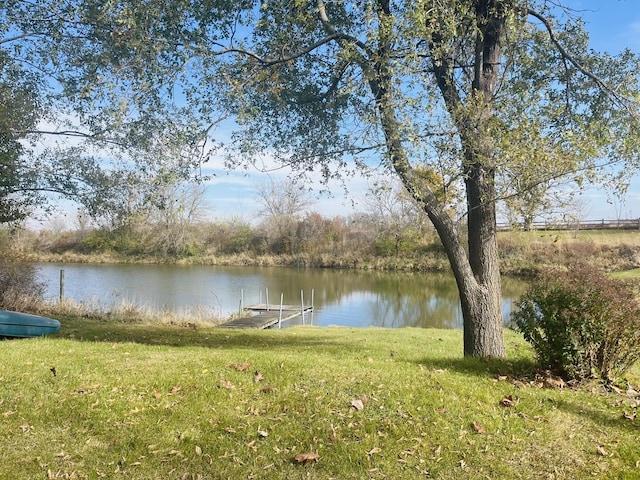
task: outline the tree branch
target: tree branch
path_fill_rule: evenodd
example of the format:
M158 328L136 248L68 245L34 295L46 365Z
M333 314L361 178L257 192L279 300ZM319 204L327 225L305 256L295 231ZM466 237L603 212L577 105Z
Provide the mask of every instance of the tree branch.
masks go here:
M537 19L543 24L547 31L550 39L565 60L567 60L584 75L590 79L617 102L624 107L629 110L634 117L638 117L637 105L634 101L619 94L612 88L601 78L586 68L572 55L564 48L558 39L551 23L545 16L529 8L527 14Z
M373 51L364 43L356 38L349 35L338 32L329 19L325 7L324 0L318 0L317 3L319 18L327 32L332 35L337 35L336 39L354 44L362 50L371 58L373 55Z
M215 55L220 56L231 53L237 53L252 58L262 65L268 67L290 62L299 58L326 44L344 37L342 34L336 33L319 40L303 49L284 57L275 58L263 57L254 52L239 48L232 47L228 47L215 53Z

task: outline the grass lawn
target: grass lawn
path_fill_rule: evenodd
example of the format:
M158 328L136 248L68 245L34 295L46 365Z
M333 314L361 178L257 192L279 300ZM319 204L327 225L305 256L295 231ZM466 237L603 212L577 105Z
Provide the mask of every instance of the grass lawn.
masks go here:
M299 327L280 330L248 331L116 323L77 319L62 319L62 333L43 339L0 341L0 479L386 479L417 478L462 479L515 479L640 478L640 419L636 418L640 398L627 391L609 392L597 384L577 389L552 387L526 374L533 369L531 350L518 334L506 332L509 360L486 361L462 358L461 331L406 328L396 330ZM638 366L629 376L635 385L640 378Z

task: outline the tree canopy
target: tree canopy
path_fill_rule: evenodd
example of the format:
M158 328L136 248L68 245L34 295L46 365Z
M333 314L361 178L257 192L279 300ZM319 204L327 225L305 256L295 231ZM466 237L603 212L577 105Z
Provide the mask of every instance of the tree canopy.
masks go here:
M24 59L37 60L56 81L54 98L70 105L84 132L101 145L135 146L140 156L126 152L133 161L172 145L193 148L222 116L233 118L234 129L225 146L231 165L250 162L254 156L267 154L301 171L320 171L327 179L346 175L354 168L378 167L393 173L427 214L444 243L460 292L465 328L465 355L504 356L496 231L496 203L503 194L518 195L512 177L531 190L553 178L567 176L578 182L631 172L638 164L639 57L628 50L615 56L591 51L580 14L547 0L419 0L414 2L370 1L249 1L119 0L106 3L95 0L28 2L14 0L8 5L3 44L14 45ZM461 237L444 194L449 188L465 190L465 205L458 214L468 225ZM166 155L155 161L134 163L139 171L167 169ZM190 162L177 162L179 168L193 166Z
M3 86L1 111L0 134L11 141L12 160L3 160L2 195L4 208L13 212L1 220L24 217L27 208L46 205L48 193L73 199L95 218L124 216L135 202L162 201L154 196L159 187L196 175L202 158L203 130L193 122L194 115L176 108L170 97L154 103L146 94L157 91L157 83L145 90L141 82L137 87L118 72L118 65L126 61L115 37L111 38L110 57L100 56L96 47L109 32L94 23L89 10L98 6L77 2L37 1L0 1L0 80Z

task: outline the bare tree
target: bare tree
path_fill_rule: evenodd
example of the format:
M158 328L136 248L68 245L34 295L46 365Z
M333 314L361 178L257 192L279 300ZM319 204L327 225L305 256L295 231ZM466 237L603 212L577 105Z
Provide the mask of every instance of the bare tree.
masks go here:
M297 231L297 223L305 209L311 206L313 202L308 191L303 189L293 181L289 179L281 181L272 181L257 185L255 189L256 200L262 207L261 214L265 216L262 226L268 244L268 248L276 253L295 253L299 242Z

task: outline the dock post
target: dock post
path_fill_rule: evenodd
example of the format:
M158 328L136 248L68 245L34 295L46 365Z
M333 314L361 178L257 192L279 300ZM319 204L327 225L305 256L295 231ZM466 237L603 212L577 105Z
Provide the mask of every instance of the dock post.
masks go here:
M283 304L283 293L281 293L280 308L279 314L279 318L278 325L280 329L281 327L282 318Z
M314 313L314 289L312 289L311 292L311 319L310 324L313 325Z
M60 269L60 274L59 297L59 301L62 302L64 301L65 293L65 284L64 269Z
M268 288L265 289L266 295L266 310L268 311L270 310L269 303L269 295Z
M244 300L243 289L241 289L241 296L240 301L239 314L241 314L244 308Z
M301 310L302 324L305 325L304 308L304 294L302 289L301 292Z

